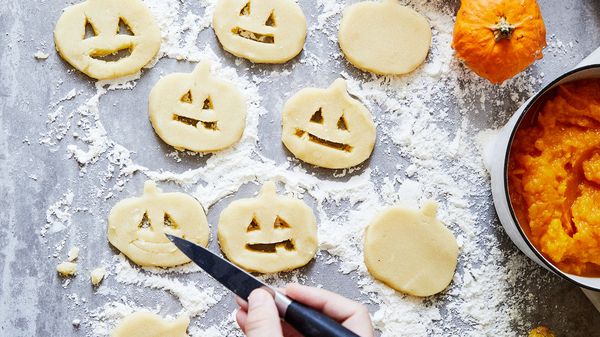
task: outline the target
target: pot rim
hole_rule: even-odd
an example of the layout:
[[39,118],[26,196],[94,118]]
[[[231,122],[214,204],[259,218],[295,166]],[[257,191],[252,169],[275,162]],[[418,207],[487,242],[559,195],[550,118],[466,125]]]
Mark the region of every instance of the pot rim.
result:
[[[591,64],[573,69],[557,77],[536,94],[533,97],[527,104],[521,113],[511,131],[505,152],[503,173],[504,183],[504,192],[510,215],[519,233],[529,248],[536,256],[539,260],[543,262],[548,269],[570,282],[575,284],[580,287],[595,291],[600,291],[600,285],[596,287],[581,282],[575,279],[569,274],[562,271],[541,254],[535,246],[529,240],[517,218],[510,197],[508,183],[508,172],[509,160],[512,147],[517,131],[520,127],[523,120],[528,114],[533,105],[539,101],[560,82],[573,75],[580,72],[595,68],[600,69],[600,64]],[[589,279],[600,280],[600,277],[588,277]],[[579,277],[586,278],[584,276]]]

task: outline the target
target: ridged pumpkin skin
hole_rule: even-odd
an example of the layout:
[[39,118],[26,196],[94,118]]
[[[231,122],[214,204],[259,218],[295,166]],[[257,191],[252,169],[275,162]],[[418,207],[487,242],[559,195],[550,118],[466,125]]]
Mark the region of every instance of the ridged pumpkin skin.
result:
[[536,60],[543,57],[542,50],[546,45],[546,31],[539,7],[535,0],[463,0],[458,12],[454,29],[452,46],[455,50],[457,57],[461,59],[476,73],[494,83],[498,84],[512,77],[526,68]]

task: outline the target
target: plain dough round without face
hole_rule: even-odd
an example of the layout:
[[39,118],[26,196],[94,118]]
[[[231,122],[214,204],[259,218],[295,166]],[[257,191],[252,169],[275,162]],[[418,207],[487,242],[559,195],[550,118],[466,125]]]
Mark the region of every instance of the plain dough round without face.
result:
[[153,181],[147,181],[144,186],[144,192],[142,196],[125,199],[120,201],[111,209],[108,220],[108,238],[109,242],[135,263],[141,266],[171,267],[187,263],[191,260],[181,252],[164,234],[166,233],[186,239],[202,246],[207,246],[209,235],[209,229],[205,213],[201,204],[191,196],[186,194],[177,192],[163,194]]
[[161,139],[170,145],[180,150],[185,149],[198,152],[214,152],[230,146],[240,139],[245,127],[246,103],[239,91],[230,83],[211,77],[210,64],[207,60],[197,65],[192,73],[176,73],[168,75],[157,82],[150,92],[149,103],[149,116],[154,129]]
[[415,296],[429,296],[442,291],[449,285],[453,278],[457,262],[458,248],[454,234],[436,218],[437,206],[436,202],[429,202],[424,205],[422,210],[418,211],[397,207],[390,208],[378,216],[369,226],[366,231],[364,250],[365,263],[370,273],[377,279],[397,290]]
[[298,92],[285,103],[282,115],[282,140],[285,146],[299,159],[305,162],[322,167],[336,169],[353,167],[368,159],[374,148],[376,136],[376,129],[369,111],[363,104],[348,94],[345,80],[337,79],[328,89],[306,88]]
[[306,19],[299,5],[294,0],[220,0],[216,5],[213,18],[213,28],[220,42],[225,50],[239,57],[245,58],[256,63],[283,63],[293,58],[300,53],[303,48],[307,31]]
[[317,250],[317,230],[316,219],[312,209],[301,200],[277,195],[275,183],[268,182],[264,184],[257,198],[242,199],[232,202],[220,215],[218,227],[218,237],[221,248],[225,256],[235,264],[249,271],[264,273],[271,273],[290,270],[306,265],[315,255]]
[[[56,24],[54,33],[55,45],[61,57],[77,69],[91,77],[98,79],[111,79],[135,73],[152,60],[159,50],[161,41],[161,33],[148,8],[139,0],[89,0],[66,8]],[[129,51],[130,55],[113,61],[102,59],[107,56],[115,53]],[[127,25],[132,35],[124,32],[119,34],[120,20]],[[88,23],[93,29],[95,36],[86,38],[86,27]]]
[[339,30],[339,41],[340,47],[349,62],[360,69],[383,75],[409,73],[423,63],[427,56],[431,43],[431,29],[426,18],[412,9],[401,5],[395,0],[385,0],[381,2],[369,1],[357,3],[349,7],[344,11]]
[[111,337],[188,337],[187,330],[189,323],[189,318],[182,316],[172,321],[166,320],[155,314],[147,312],[136,312],[125,317],[111,332]]

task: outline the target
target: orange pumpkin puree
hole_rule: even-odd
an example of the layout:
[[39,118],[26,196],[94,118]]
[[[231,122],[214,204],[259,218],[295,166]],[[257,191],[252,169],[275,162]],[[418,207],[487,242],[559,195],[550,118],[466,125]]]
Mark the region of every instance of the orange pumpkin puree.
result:
[[537,120],[533,122],[524,121],[516,134],[511,150],[509,161],[509,194],[518,219],[526,234],[535,247],[560,269],[566,272],[586,276],[600,276],[600,78],[567,83],[556,88],[543,105]]

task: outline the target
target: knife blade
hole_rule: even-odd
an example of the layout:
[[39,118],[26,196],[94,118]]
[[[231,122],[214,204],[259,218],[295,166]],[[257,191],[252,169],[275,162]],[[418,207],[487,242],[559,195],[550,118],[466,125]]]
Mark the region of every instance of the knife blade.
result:
[[264,289],[272,295],[281,318],[290,324],[306,337],[359,337],[357,335],[332,319],[317,311],[289,298],[280,292],[262,282],[255,277],[205,248],[186,240],[169,234],[165,234],[171,242],[197,265],[231,291],[246,301],[253,290],[260,288]]

